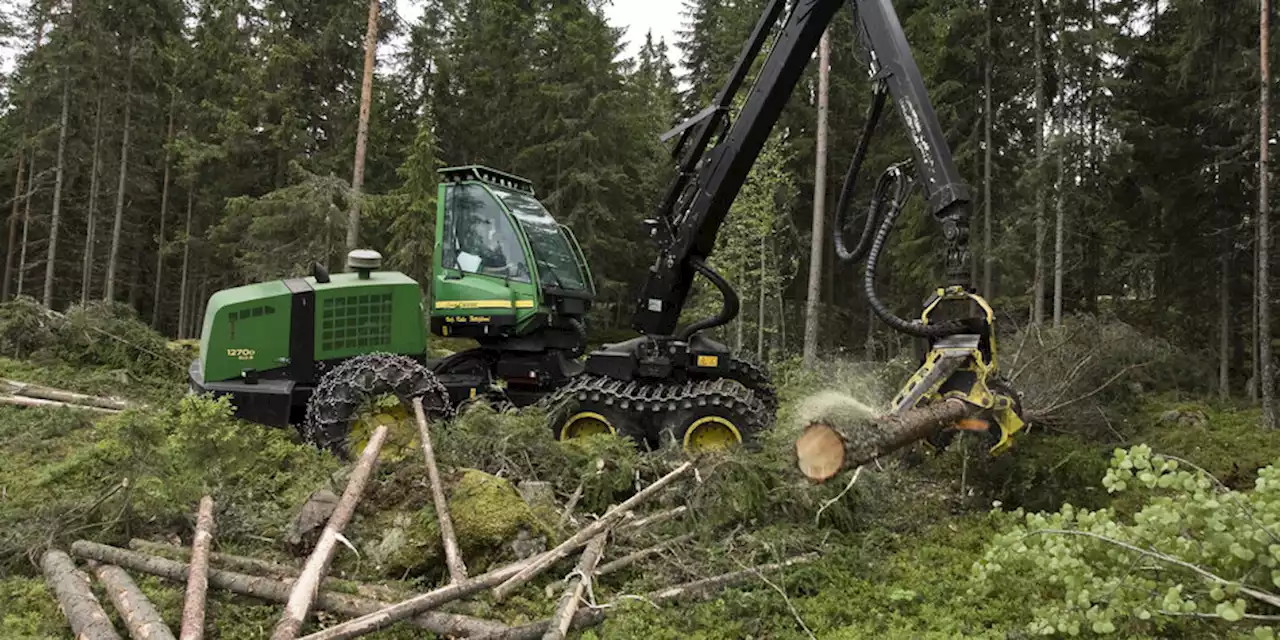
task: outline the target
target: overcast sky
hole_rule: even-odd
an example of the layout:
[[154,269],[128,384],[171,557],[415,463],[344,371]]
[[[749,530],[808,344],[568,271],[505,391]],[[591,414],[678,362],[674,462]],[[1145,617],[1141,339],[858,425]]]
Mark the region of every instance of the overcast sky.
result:
[[[634,56],[644,41],[645,34],[651,30],[655,40],[662,39],[666,41],[672,62],[678,64],[678,52],[675,46],[682,25],[684,0],[608,0],[605,11],[610,22],[617,26],[627,28],[623,40],[626,46],[625,55]],[[412,23],[421,15],[422,0],[396,0],[398,12],[405,21]]]

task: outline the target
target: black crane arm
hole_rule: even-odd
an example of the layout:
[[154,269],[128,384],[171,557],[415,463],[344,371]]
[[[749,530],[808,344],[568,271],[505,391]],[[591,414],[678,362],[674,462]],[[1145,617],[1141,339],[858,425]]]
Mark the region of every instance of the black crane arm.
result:
[[[730,107],[788,2],[772,0],[766,7],[714,104],[665,136],[680,138],[673,152],[678,158],[677,170],[660,205],[657,217],[646,222],[660,249],[635,309],[633,328],[649,336],[674,336],[695,275],[711,271],[705,261],[713,250],[720,227],[824,34],[845,1],[841,0],[796,0],[764,61],[759,74],[735,121],[729,122]],[[916,172],[932,214],[942,223],[947,243],[947,270],[949,277],[960,278],[968,274],[967,226],[969,190],[959,175],[891,0],[852,0],[861,42],[870,54],[872,81],[892,96],[911,139]],[[725,297],[727,312],[685,328],[677,337],[686,340],[692,333],[727,323],[736,315],[736,296],[722,278],[709,278]]]

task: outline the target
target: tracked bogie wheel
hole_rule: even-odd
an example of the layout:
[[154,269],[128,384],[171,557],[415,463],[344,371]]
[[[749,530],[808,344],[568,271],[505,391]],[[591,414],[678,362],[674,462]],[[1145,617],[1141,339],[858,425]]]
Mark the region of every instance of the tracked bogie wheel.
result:
[[557,440],[567,440],[607,433],[627,438],[638,445],[647,445],[645,416],[634,407],[623,394],[618,393],[619,384],[582,385],[572,383],[551,397],[552,433]]
[[771,425],[773,413],[755,391],[732,379],[722,378],[676,382],[620,381],[601,376],[581,375],[557,392],[551,400],[552,431],[559,440],[605,430],[627,437],[642,447],[660,448],[673,442],[687,454],[694,455],[709,450],[721,450],[754,445],[757,436]]
[[758,435],[768,427],[773,412],[769,408],[769,403],[757,392],[731,380],[717,379],[695,384],[688,395],[680,404],[680,408],[664,415],[662,441],[678,447],[687,455],[694,456],[704,453],[732,450],[739,447],[754,448],[758,443]]
[[[373,353],[354,357],[344,361],[324,375],[310,399],[302,434],[306,441],[320,448],[330,450],[346,460],[359,455],[360,449],[380,423],[389,424],[407,419],[411,427],[413,419],[412,400],[420,396],[427,417],[434,422],[447,419],[453,414],[447,391],[432,372],[421,364],[405,356],[382,353]],[[387,395],[398,399],[400,407],[388,401]]]

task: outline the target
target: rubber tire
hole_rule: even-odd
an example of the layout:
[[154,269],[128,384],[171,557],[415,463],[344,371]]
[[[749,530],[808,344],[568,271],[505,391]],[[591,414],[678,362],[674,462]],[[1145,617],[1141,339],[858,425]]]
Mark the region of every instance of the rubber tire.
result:
[[562,441],[562,428],[569,418],[583,412],[597,413],[604,417],[614,429],[615,434],[628,439],[638,446],[646,446],[650,444],[647,440],[643,413],[621,409],[616,402],[609,402],[612,398],[602,397],[595,399],[580,400],[572,395],[553,409],[551,425],[553,437]]
[[758,448],[758,437],[763,428],[758,418],[730,407],[714,405],[676,411],[665,420],[662,436],[662,445],[675,447],[688,456],[684,449],[684,439],[689,428],[697,421],[708,416],[716,416],[726,419],[738,430],[741,442],[729,450],[753,450]]
[[414,398],[421,398],[425,414],[430,421],[437,422],[451,418],[453,413],[448,394],[433,372],[409,357],[384,353],[371,353],[347,359],[324,375],[307,405],[306,419],[302,431],[303,440],[319,448],[330,450],[344,460],[351,460],[347,439],[356,413],[364,403],[384,394],[395,394],[408,409]]

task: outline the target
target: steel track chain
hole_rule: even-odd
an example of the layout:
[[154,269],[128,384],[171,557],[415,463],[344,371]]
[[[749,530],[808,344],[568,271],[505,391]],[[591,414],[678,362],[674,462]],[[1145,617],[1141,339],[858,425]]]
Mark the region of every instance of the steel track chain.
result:
[[421,364],[406,356],[387,353],[370,353],[345,360],[327,372],[316,387],[308,404],[302,434],[306,441],[318,447],[332,449],[342,455],[350,455],[345,449],[345,440],[356,412],[364,402],[384,394],[394,394],[408,407],[415,396],[422,398],[424,413],[435,422],[452,418],[453,411],[447,391],[432,372]]
[[547,405],[554,409],[569,400],[600,402],[627,411],[634,411],[655,416],[706,407],[722,407],[738,414],[744,422],[738,426],[746,439],[769,427],[774,416],[758,392],[731,378],[720,378],[671,382],[628,381],[582,373],[550,396]]

